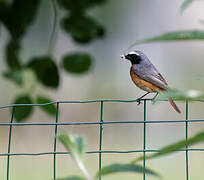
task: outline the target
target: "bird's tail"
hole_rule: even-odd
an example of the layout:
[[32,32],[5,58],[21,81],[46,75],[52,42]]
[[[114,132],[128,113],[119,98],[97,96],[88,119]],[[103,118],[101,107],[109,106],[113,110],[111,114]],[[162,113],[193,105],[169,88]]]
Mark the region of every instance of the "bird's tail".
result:
[[179,113],[181,113],[181,112],[175,103],[172,99],[173,98],[170,98],[168,99],[173,108]]

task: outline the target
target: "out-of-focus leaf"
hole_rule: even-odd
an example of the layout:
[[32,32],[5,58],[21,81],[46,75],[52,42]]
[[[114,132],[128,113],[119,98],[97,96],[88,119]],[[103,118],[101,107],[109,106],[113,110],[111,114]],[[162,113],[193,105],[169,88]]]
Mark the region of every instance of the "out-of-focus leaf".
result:
[[22,70],[20,69],[11,69],[10,71],[6,72],[3,73],[3,75],[4,77],[9,79],[16,83],[17,85],[21,86],[23,83],[23,77]]
[[[21,122],[23,121],[31,115],[33,108],[32,106],[19,106],[21,107],[16,107],[15,110],[14,116],[17,122]],[[29,96],[25,94],[26,95],[22,95],[17,97],[16,98],[14,102],[14,104],[32,104],[32,100]]]
[[57,88],[59,85],[60,78],[57,66],[55,62],[49,57],[36,57],[38,58],[34,58],[28,63],[27,67],[31,68],[36,74],[37,75],[37,79],[44,85],[53,88]]
[[74,136],[70,134],[61,134],[63,135],[59,135],[58,138],[63,145],[64,145],[68,152],[70,152],[70,153],[72,157],[75,161],[78,166],[84,174],[87,179],[90,180],[92,179],[89,174],[82,161],[82,156],[84,153],[84,151],[85,147],[81,147],[85,145],[83,137]]
[[171,97],[172,98],[178,100],[199,100],[204,99],[204,93],[200,91],[196,90],[178,91],[180,90],[170,90],[163,92],[164,93],[158,95],[156,99],[155,98],[154,102],[160,100],[164,100]]
[[57,180],[87,180],[85,178],[77,176],[69,176],[71,177],[61,178],[57,178]]
[[[39,106],[42,110],[49,114],[49,115],[54,116],[56,115],[56,106],[54,104],[50,104],[50,105],[43,106]],[[36,100],[37,104],[43,104],[48,103],[53,101],[48,98],[43,96],[38,96]]]
[[4,22],[6,17],[7,17],[7,15],[9,11],[9,7],[8,3],[4,1],[0,1],[0,21]]
[[72,37],[76,42],[81,43],[88,43],[96,38],[101,37],[104,35],[104,28],[92,18],[85,15],[84,15],[73,14],[63,19],[61,24],[63,29],[68,33],[70,33]]
[[65,9],[69,10],[70,11],[79,13],[79,11],[84,11],[88,8],[94,5],[95,5],[106,2],[108,0],[82,0],[84,1],[80,0],[59,0],[57,1],[59,5]]
[[[203,142],[204,142],[204,132],[202,132],[197,134],[191,138],[188,138],[188,140],[182,140],[172,144],[166,146],[160,149],[159,152],[154,153],[149,155],[146,155],[145,157],[146,161],[147,159],[151,159],[162,156],[167,155],[171,153],[175,152],[181,149],[187,147],[185,146],[189,146]],[[144,159],[144,156],[141,156],[136,159],[131,162],[134,163],[135,163]]]
[[17,69],[21,67],[19,57],[18,55],[19,45],[13,41],[9,41],[9,42],[6,48],[6,60],[7,64],[10,69]]
[[64,57],[63,57],[62,61],[62,65],[64,69],[68,72],[73,73],[77,73],[77,74],[81,73],[85,73],[89,71],[91,67],[92,61],[92,59],[90,55],[86,53],[72,53],[74,54],[70,54]]
[[4,23],[10,32],[14,40],[17,41],[20,39],[27,29],[28,27],[33,21],[35,17],[40,0],[28,0],[30,1],[24,0],[13,0],[13,1],[9,9],[9,14],[8,12],[7,17],[4,18]]
[[159,174],[152,170],[147,168],[142,167],[144,166],[133,164],[113,164],[106,166],[102,168],[100,173],[98,172],[96,176],[96,177],[107,175],[118,173],[130,172],[137,173],[144,173],[144,171],[147,175],[151,175],[159,177]]
[[191,3],[193,3],[194,0],[184,0],[180,8],[181,13],[188,7],[189,7]]
[[181,40],[179,41],[186,40],[204,40],[204,31],[202,30],[183,30],[179,31],[175,31],[162,34],[158,36],[153,37],[142,40],[137,41],[128,48],[130,48],[138,44],[151,43],[155,42],[168,41],[176,41]]

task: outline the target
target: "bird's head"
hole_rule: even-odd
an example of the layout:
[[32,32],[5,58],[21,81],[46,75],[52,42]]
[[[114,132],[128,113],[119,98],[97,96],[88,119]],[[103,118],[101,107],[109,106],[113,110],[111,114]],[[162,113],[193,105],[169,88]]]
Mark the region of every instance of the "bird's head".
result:
[[123,59],[126,59],[130,61],[132,64],[139,64],[142,60],[141,56],[142,57],[144,55],[141,51],[135,50],[136,51],[132,51],[127,54],[121,55],[122,60]]

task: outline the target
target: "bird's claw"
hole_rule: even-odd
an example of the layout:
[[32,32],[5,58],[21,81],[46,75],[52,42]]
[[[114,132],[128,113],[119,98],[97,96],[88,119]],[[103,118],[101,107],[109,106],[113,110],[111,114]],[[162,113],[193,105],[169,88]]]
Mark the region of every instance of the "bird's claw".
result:
[[142,103],[140,97],[138,100],[137,98],[137,102],[138,104],[136,105],[140,105]]

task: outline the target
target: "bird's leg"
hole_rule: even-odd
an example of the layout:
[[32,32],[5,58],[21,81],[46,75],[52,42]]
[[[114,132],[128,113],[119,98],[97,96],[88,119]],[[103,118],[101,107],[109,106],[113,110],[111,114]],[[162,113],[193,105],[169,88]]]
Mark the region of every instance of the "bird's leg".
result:
[[141,99],[150,93],[151,92],[147,92],[147,93],[137,99],[138,105],[141,104]]
[[156,95],[152,98],[152,101],[154,101],[158,95],[159,93],[157,91]]

